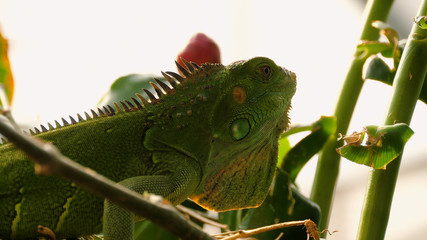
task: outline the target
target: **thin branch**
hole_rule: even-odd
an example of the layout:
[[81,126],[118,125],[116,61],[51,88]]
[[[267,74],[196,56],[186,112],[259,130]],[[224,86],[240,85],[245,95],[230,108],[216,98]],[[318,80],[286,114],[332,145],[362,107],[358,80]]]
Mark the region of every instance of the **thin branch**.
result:
[[196,225],[188,221],[171,205],[157,202],[155,204],[142,198],[142,196],[98,174],[92,170],[84,167],[62,155],[52,144],[46,143],[21,133],[13,129],[4,122],[0,120],[0,133],[4,135],[9,141],[13,143],[33,160],[36,164],[36,170],[38,174],[44,175],[55,174],[75,183],[103,198],[107,198],[119,206],[133,212],[138,215],[148,219],[183,239],[200,239],[213,240],[213,238],[203,231]]
[[226,231],[230,231],[229,226],[225,224],[222,224],[216,221],[210,219],[186,207],[182,205],[180,205],[176,206],[176,208],[183,213],[186,214],[191,217],[204,223],[218,228],[223,229]]
[[316,240],[320,239],[319,233],[315,223],[309,219],[298,221],[292,221],[275,224],[261,227],[255,229],[247,230],[240,230],[227,232],[220,234],[214,235],[217,239],[226,240],[233,240],[241,238],[246,238],[258,234],[274,230],[285,228],[304,225],[307,230],[307,239],[312,238]]

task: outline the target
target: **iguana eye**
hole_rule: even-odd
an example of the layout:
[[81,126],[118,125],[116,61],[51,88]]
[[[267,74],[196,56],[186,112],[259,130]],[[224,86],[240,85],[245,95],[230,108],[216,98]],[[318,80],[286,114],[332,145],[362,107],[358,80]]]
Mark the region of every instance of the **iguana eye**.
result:
[[259,69],[259,71],[264,79],[265,80],[269,80],[272,74],[272,71],[270,67],[266,65],[265,66],[261,66]]
[[246,119],[238,119],[231,123],[231,134],[235,141],[236,140],[241,140],[246,137],[249,133],[250,129],[251,128],[248,120]]

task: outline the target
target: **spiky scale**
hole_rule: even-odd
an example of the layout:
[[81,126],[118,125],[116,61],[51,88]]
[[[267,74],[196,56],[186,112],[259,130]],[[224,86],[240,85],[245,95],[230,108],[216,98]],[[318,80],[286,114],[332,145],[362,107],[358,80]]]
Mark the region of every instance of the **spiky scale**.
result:
[[188,61],[181,57],[180,60],[182,61],[189,71],[190,72],[194,72],[195,70],[195,69],[192,64],[188,62]]
[[66,126],[70,124],[63,118],[61,118],[62,121],[64,126]]
[[93,110],[91,109],[92,116],[94,119],[99,117],[97,113]]
[[164,94],[160,88],[154,83],[153,82],[149,82],[150,84],[154,89],[156,93],[159,98],[163,95],[164,95]]
[[71,123],[71,124],[75,124],[78,122],[71,116],[69,116]]
[[38,134],[42,132],[36,127],[34,127],[35,133]]
[[55,129],[49,122],[48,125],[48,129],[51,130]]
[[152,103],[156,103],[158,99],[148,90],[147,89],[143,89],[143,90],[147,95],[149,99],[150,99]]
[[180,72],[186,77],[189,77],[191,74],[189,71],[176,61],[175,62],[175,63]]
[[44,125],[40,124],[40,125],[42,132],[47,132],[48,130]]
[[121,107],[117,104],[119,103],[114,102],[113,104],[116,109],[117,113],[118,112],[122,111]]
[[[120,101],[120,103],[123,107],[124,111],[129,112],[130,110],[128,106],[122,101]],[[118,106],[117,104],[116,109]]]
[[180,75],[174,72],[168,71],[165,73],[171,76],[177,80],[177,81],[181,83],[185,80],[184,77],[183,77]]
[[79,123],[81,121],[85,121],[84,120],[80,114],[78,113],[77,115]]
[[148,106],[150,103],[141,95],[137,93],[136,95],[141,101],[143,106]]
[[104,110],[106,116],[109,116],[110,114],[110,110],[105,106],[103,106],[103,110]]
[[139,101],[138,101],[133,97],[131,97],[132,100],[140,111],[141,109],[142,111],[143,107]]
[[126,100],[125,99],[125,103],[129,106],[130,110],[130,111],[134,111],[138,109],[136,108],[135,107],[130,101]]
[[91,116],[86,112],[84,112],[86,119],[87,120],[92,120]]
[[177,81],[176,83],[175,79],[168,75],[164,72],[162,71],[161,73],[166,80],[170,83],[173,88],[176,88],[177,84]]
[[164,90],[167,94],[171,92],[172,90],[168,85],[161,81],[156,78],[154,78],[154,79],[159,86],[163,89],[163,92]]
[[202,68],[198,65],[196,64],[198,63],[193,62],[190,63],[194,66],[194,68],[199,69]]
[[113,116],[115,114],[115,110],[114,109],[111,105],[107,105],[107,106],[109,110],[109,116]]
[[[100,117],[105,116],[107,115],[100,109],[100,108],[96,109],[98,110],[99,116],[102,116]],[[104,108],[105,108],[105,107],[104,106]],[[107,111],[108,111],[108,110],[107,109]]]
[[34,135],[35,134],[33,130],[31,129],[29,129],[30,135]]

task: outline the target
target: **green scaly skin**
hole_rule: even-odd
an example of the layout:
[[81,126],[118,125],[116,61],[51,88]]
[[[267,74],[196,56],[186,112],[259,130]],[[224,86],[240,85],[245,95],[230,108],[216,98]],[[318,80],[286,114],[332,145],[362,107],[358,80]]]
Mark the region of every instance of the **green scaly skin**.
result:
[[[288,127],[288,111],[296,86],[295,74],[278,66],[268,58],[259,57],[244,61],[236,62],[228,66],[217,64],[196,65],[185,62],[185,68],[180,65],[181,77],[167,71],[165,75],[171,86],[159,83],[154,86],[159,97],[149,96],[149,102],[138,95],[140,100],[135,99],[101,110],[84,120],[79,115],[79,121],[62,126],[52,127],[48,130],[42,127],[42,132],[33,134],[38,138],[51,142],[66,156],[139,193],[148,192],[163,196],[176,205],[189,198],[205,208],[219,211],[260,206],[266,195],[275,171],[279,135]],[[43,177],[35,175],[33,162],[11,144],[0,144],[0,239],[26,239],[41,236],[37,231],[38,224],[51,229],[58,238],[83,236],[103,232],[106,239],[132,239],[134,214],[120,208],[56,176]]]

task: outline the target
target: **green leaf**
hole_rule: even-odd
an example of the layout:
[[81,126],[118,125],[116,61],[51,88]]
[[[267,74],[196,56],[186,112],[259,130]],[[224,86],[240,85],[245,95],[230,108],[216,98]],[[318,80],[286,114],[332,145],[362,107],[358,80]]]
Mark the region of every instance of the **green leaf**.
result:
[[[311,133],[296,144],[293,148],[288,151],[283,160],[281,168],[288,173],[292,182],[294,182],[298,174],[305,164],[318,152],[319,152],[330,136],[335,133],[336,127],[336,122],[335,118],[322,116],[318,121],[314,122],[311,126]],[[299,127],[303,129],[308,129],[305,127]],[[297,132],[294,128],[291,131]]]
[[96,106],[100,107],[113,104],[115,102],[131,99],[129,98],[134,97],[137,92],[147,98],[146,94],[140,89],[144,88],[153,92],[154,88],[150,85],[150,81],[153,81],[153,78],[156,78],[162,81],[166,80],[162,77],[158,77],[154,75],[148,74],[131,74],[119,78],[112,84],[109,90],[102,98]]
[[427,16],[416,16],[418,17],[414,17],[414,21],[419,27],[423,29],[427,29]]
[[291,148],[290,142],[287,137],[282,137],[279,141],[278,157],[278,161],[277,166],[281,166],[284,158],[285,156]]
[[[385,169],[386,165],[389,163],[402,153],[405,144],[413,134],[413,132],[408,125],[401,123],[397,124],[379,127],[377,126],[368,126],[364,128],[362,132],[358,133],[356,132],[349,136],[345,136],[344,139],[347,143],[342,147],[337,149],[338,153],[351,161],[378,169]],[[367,134],[367,140],[363,139]]]
[[363,41],[359,44],[358,44],[356,48],[357,54],[360,57],[369,57],[369,56],[388,51],[392,50],[394,48],[388,43],[376,41]]
[[397,46],[398,45],[399,37],[398,32],[395,30],[389,25],[381,21],[374,21],[373,23],[372,21],[372,26],[380,30],[380,34],[386,37],[391,45],[393,46]]
[[399,44],[399,36],[396,30],[395,30],[385,23],[380,21],[372,21],[372,26],[380,30],[380,34],[387,38],[388,42],[374,41],[362,41],[357,47],[357,53],[356,55],[360,58],[364,58],[366,59],[373,55],[380,54],[385,57],[389,58],[393,58],[394,69],[396,69],[400,60],[401,54],[403,49]]
[[366,80],[366,79],[370,79],[380,81],[389,85],[392,85],[393,80],[394,76],[394,72],[392,73],[388,65],[379,57],[376,56],[371,58],[364,64],[364,71],[362,78]]
[[[364,68],[364,73],[362,77],[363,79],[367,80],[367,79],[380,81],[388,85],[393,85],[394,77],[396,73],[396,71],[392,71],[384,61],[379,57],[375,56],[366,61],[363,68]],[[426,104],[427,104],[427,76],[426,76],[418,99]]]

